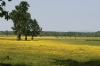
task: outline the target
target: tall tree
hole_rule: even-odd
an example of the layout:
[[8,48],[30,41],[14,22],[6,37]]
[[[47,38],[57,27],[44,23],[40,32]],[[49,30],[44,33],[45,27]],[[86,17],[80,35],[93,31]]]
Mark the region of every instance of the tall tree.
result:
[[10,16],[14,24],[14,26],[12,28],[17,35],[17,40],[20,40],[21,38],[21,32],[23,31],[21,31],[23,24],[22,26],[24,18],[26,13],[27,13],[29,5],[26,1],[22,1],[19,5],[15,6],[15,10],[12,10],[11,14],[10,12]]
[[42,30],[41,26],[40,28],[39,25],[36,19],[32,20],[31,18],[31,21],[30,28],[31,26],[30,30],[32,39],[31,37],[32,40],[35,38],[33,37],[39,35]]
[[[4,0],[0,0],[1,1],[0,8],[0,17],[5,17],[6,20],[10,19],[8,11],[6,11],[3,7],[7,6],[6,5],[6,2]],[[11,1],[13,0],[9,0],[7,1]]]
[[27,40],[27,37],[30,33],[30,23],[31,25],[30,21],[31,17],[30,13],[27,12],[24,17],[24,20],[22,22],[22,26],[23,24],[22,29],[22,34],[25,35],[25,40]]

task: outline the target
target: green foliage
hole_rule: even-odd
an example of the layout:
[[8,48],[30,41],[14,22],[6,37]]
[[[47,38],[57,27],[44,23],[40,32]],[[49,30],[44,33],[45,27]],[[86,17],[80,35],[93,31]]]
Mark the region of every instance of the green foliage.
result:
[[14,35],[13,31],[9,31],[8,30],[4,31],[0,31],[0,35]]
[[[0,8],[0,17],[5,17],[6,20],[10,19],[10,17],[8,11],[6,11],[3,7],[7,6],[6,5],[6,2],[4,0],[0,0],[1,1]],[[9,0],[7,1],[11,1],[13,0]]]
[[22,28],[21,28],[23,36],[24,35],[29,35],[30,31],[30,21],[31,17],[30,13],[27,12],[24,16],[24,19],[21,24]]
[[[25,40],[27,40],[27,36],[30,35],[35,36],[39,34],[40,34],[41,30],[42,30],[39,26],[35,18],[33,21],[31,18],[31,14],[26,11],[28,11],[28,7],[30,7],[30,6],[27,2],[23,1],[18,5],[16,6],[15,7],[16,10],[12,10],[12,13],[11,11],[10,16],[14,24],[14,26],[12,28],[15,34],[17,34],[18,37],[19,33],[21,36],[21,34],[25,35]],[[18,38],[18,40],[19,40],[19,39]]]
[[[14,24],[15,25],[11,28],[13,29],[15,34],[17,34],[17,40],[20,40],[21,39],[21,35],[23,27],[25,24],[25,22],[27,22],[28,19],[26,18],[30,17],[29,14],[30,13],[27,13],[29,5],[26,1],[21,1],[19,5],[15,6],[15,10],[12,10],[11,14],[10,12],[10,16]],[[26,20],[27,21],[25,21],[25,20]]]
[[5,35],[8,36],[9,32],[8,34],[8,30],[7,29]]
[[79,37],[100,37],[100,31],[94,32],[61,32],[49,31],[42,31],[41,34],[41,36],[63,36],[76,37],[74,36]]
[[31,19],[30,14],[28,12],[25,16],[25,20],[24,18],[25,22],[24,20],[23,22],[22,26],[23,24],[22,30],[22,34],[25,35],[25,40],[27,40],[27,36],[32,36],[32,41],[33,39],[33,37],[39,35],[42,30],[39,26],[39,25],[36,19],[32,20],[34,19]]
[[39,35],[42,30],[41,26],[40,28],[39,25],[36,19],[33,20],[31,20],[31,24],[30,25],[31,27],[30,32],[31,30],[31,35],[34,36],[35,36]]

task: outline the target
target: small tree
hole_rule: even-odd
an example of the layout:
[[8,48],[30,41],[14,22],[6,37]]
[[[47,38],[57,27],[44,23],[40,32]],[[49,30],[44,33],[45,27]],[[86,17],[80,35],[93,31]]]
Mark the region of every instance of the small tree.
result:
[[6,30],[5,33],[6,36],[8,36],[8,30]]
[[36,19],[32,20],[31,18],[31,21],[30,28],[31,26],[30,30],[31,34],[30,32],[32,41],[34,39],[34,35],[35,36],[39,35],[42,30],[41,26],[40,28],[39,25]]

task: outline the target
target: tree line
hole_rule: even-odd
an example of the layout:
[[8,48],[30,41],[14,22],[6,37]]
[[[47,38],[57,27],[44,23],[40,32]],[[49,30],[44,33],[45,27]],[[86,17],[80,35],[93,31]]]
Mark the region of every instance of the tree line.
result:
[[[37,35],[41,37],[44,36],[48,36],[61,37],[67,37],[65,36],[70,37],[76,37],[74,36],[79,37],[100,37],[100,31],[94,32],[62,32],[48,31],[41,31],[40,34]],[[0,35],[8,35],[6,36],[10,35],[14,35],[14,31],[9,31],[5,30],[7,31],[0,31]],[[24,35],[23,33],[22,35]]]
[[[15,6],[15,10],[12,10],[12,12],[8,13],[9,12],[3,9],[5,8],[3,8],[6,4],[7,3],[3,0],[0,0],[1,1],[0,10],[0,17],[6,17],[4,18],[8,20],[11,19],[13,23],[13,27],[11,27],[13,30],[14,34],[18,35],[17,36],[17,40],[21,40],[21,35],[24,35],[25,36],[25,40],[27,40],[27,36],[31,36],[33,41],[34,37],[34,36],[39,35],[42,30],[42,29],[39,25],[36,19],[32,19],[31,16],[31,15],[28,11],[28,10],[30,6],[28,3],[29,2],[23,1],[21,1],[20,4]],[[7,0],[10,1],[12,0]],[[6,33],[7,35],[7,30]]]
[[43,31],[39,34],[42,36],[51,36],[60,37],[58,36],[62,37],[66,36],[71,37],[100,37],[100,31],[94,32],[60,32],[48,31]]

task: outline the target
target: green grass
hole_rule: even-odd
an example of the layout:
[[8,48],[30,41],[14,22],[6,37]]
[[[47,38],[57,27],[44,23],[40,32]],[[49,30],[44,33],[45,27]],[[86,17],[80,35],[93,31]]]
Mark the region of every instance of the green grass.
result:
[[[67,38],[63,38],[47,37],[35,37],[35,40],[31,41],[30,38],[31,37],[28,37],[28,41],[20,40],[22,41],[16,41],[16,37],[14,36],[7,36],[9,37],[4,36],[2,37],[0,37],[0,66],[99,66],[100,64],[100,41],[97,40],[100,40],[100,38],[98,37],[77,37],[77,39],[74,39],[74,37],[70,38],[72,39]],[[7,58],[5,57],[9,56],[9,58]]]

